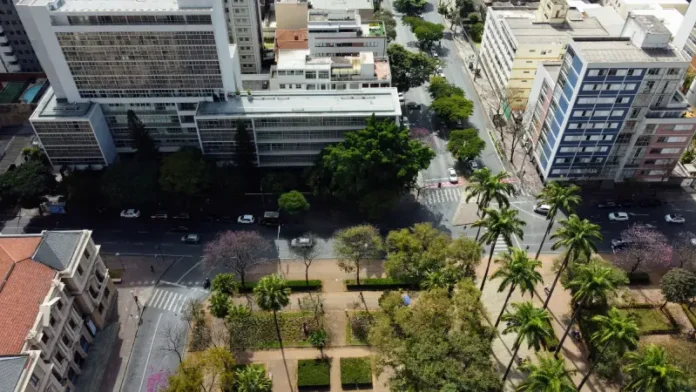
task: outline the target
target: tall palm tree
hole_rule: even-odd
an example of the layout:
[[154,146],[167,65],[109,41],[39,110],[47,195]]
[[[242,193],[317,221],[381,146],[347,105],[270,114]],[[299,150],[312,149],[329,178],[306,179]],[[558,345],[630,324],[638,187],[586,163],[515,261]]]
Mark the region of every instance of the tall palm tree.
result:
[[602,358],[607,348],[610,344],[615,345],[618,349],[619,355],[622,356],[627,349],[636,347],[638,338],[638,327],[634,319],[621,313],[618,309],[612,307],[606,315],[596,315],[591,319],[597,324],[598,328],[591,336],[591,342],[596,345],[601,345],[602,347],[597,357],[593,360],[590,368],[582,380],[578,387],[578,391],[580,391],[591,375],[596,365]]
[[600,231],[600,227],[592,223],[586,219],[581,219],[573,213],[569,218],[560,222],[561,226],[550,238],[558,240],[552,246],[553,251],[563,247],[567,250],[564,259],[555,277],[544,304],[544,309],[547,308],[549,302],[561,274],[567,266],[571,256],[575,257],[584,256],[589,259],[590,255],[596,251],[596,246],[595,241],[601,241],[602,237]]
[[256,302],[260,309],[273,312],[274,321],[278,339],[282,349],[282,339],[277,316],[277,312],[289,304],[290,289],[286,287],[286,283],[284,279],[278,275],[268,275],[261,278],[253,290]]
[[627,282],[623,280],[617,280],[614,270],[610,267],[593,259],[587,264],[578,266],[576,274],[573,279],[568,283],[568,287],[574,292],[572,299],[574,304],[574,311],[557,348],[554,355],[558,356],[562,346],[580,310],[584,307],[600,304],[606,304],[608,297],[615,294],[618,285]]
[[[502,171],[494,175],[487,167],[474,171],[470,179],[471,183],[466,189],[468,194],[466,198],[467,204],[474,196],[477,200],[478,210],[482,212],[481,219],[485,218],[486,214],[486,209],[489,208],[491,202],[494,201],[501,207],[509,207],[509,202],[508,197],[514,194],[514,189],[513,185],[504,181],[510,176],[506,172]],[[481,231],[481,227],[477,232],[475,240],[478,240]]]
[[628,364],[624,367],[624,371],[630,381],[624,390],[630,391],[653,392],[670,392],[683,391],[685,386],[686,377],[684,372],[669,362],[664,348],[651,344],[639,351],[626,353]]
[[572,213],[575,207],[581,203],[581,197],[577,194],[581,189],[574,184],[562,185],[554,181],[546,183],[541,193],[537,197],[540,203],[549,205],[550,208],[547,214],[548,225],[536,254],[535,258],[538,259],[546,239],[552,228],[557,214],[559,210],[564,210],[568,213]]
[[577,390],[573,382],[570,377],[575,371],[566,370],[564,360],[555,358],[548,355],[538,355],[539,364],[535,364],[529,361],[520,366],[520,370],[527,373],[527,377],[521,384],[516,387],[516,392],[576,392]]
[[501,258],[495,261],[501,263],[501,267],[491,276],[491,279],[503,278],[497,292],[503,292],[509,285],[509,290],[503,306],[495,324],[495,328],[497,328],[511,296],[515,289],[519,287],[523,296],[527,291],[533,296],[535,284],[543,281],[541,274],[536,269],[543,264],[537,260],[529,258],[527,252],[518,248],[509,248],[507,253]]
[[510,362],[503,377],[504,383],[517,356],[520,347],[523,340],[526,340],[528,347],[532,347],[537,351],[543,349],[547,349],[549,341],[553,336],[549,313],[544,309],[535,307],[530,300],[525,302],[512,304],[514,311],[503,315],[503,320],[509,322],[502,334],[517,333],[517,337],[514,344],[514,351]]
[[522,239],[524,234],[522,228],[527,223],[518,218],[518,211],[514,209],[504,208],[500,210],[496,210],[488,207],[485,211],[486,216],[473,224],[472,227],[487,227],[487,232],[480,238],[480,242],[491,246],[488,262],[481,284],[480,291],[483,291],[494,253],[496,243],[499,237],[503,238],[508,247],[512,246],[512,239],[515,234]]

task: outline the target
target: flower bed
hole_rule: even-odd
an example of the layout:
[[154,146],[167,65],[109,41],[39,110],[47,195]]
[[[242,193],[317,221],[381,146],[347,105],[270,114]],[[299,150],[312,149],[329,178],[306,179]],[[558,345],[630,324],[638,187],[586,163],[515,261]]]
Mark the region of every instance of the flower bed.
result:
[[297,383],[298,388],[313,389],[318,387],[322,388],[322,387],[326,388],[330,387],[330,369],[331,365],[329,359],[311,359],[307,360],[298,360]]
[[341,383],[344,389],[357,389],[372,388],[372,373],[371,362],[369,358],[364,357],[362,358],[340,358]]

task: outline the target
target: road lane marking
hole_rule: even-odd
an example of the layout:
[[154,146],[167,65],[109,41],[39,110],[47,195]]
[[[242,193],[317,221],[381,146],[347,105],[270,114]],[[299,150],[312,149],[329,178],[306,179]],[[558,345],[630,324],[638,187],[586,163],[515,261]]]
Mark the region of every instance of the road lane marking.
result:
[[157,331],[162,317],[162,313],[159,314],[158,321],[157,321],[155,330],[149,350],[145,366],[144,367],[143,374],[140,385],[138,389],[138,391],[142,391],[143,386],[144,382],[147,372],[149,362],[154,344],[155,340],[157,336]]
[[182,281],[184,277],[197,267],[202,263],[202,260],[195,264],[180,277],[176,282],[178,284]]
[[159,290],[155,290],[155,292],[152,298],[150,299],[148,307],[149,306],[156,307],[155,305],[159,299],[162,293],[163,292]]

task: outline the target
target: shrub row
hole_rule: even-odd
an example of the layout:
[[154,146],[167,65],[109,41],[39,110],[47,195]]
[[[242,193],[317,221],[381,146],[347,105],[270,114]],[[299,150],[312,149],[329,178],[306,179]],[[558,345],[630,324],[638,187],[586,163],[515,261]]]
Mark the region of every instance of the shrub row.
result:
[[330,386],[330,369],[331,365],[329,361],[325,359],[310,359],[306,360],[299,360],[298,365],[297,382],[298,388],[317,387],[325,387]]
[[372,372],[370,358],[340,358],[341,383],[344,387],[362,389],[361,387],[365,387],[370,388],[372,384]]
[[[320,291],[322,287],[322,283],[321,280],[309,280],[309,284],[304,280],[286,280],[286,286],[291,289],[292,292],[301,292],[316,291]],[[257,282],[245,282],[244,286],[239,286],[239,293],[249,293],[253,292],[254,287],[256,286]]]
[[420,287],[420,282],[411,280],[403,280],[388,278],[365,278],[360,280],[360,285],[358,285],[355,279],[344,280],[344,282],[348,291],[357,290],[386,290],[403,289],[418,290]]
[[696,314],[694,314],[690,309],[689,311],[688,305],[682,304],[682,308],[684,312],[689,320],[692,326],[692,328],[696,328]]

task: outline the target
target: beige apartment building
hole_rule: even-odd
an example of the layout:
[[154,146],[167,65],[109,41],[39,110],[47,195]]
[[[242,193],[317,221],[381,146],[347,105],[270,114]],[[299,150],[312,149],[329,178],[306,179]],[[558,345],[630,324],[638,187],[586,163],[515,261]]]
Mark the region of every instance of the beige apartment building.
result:
[[18,392],[61,392],[76,391],[75,384],[83,369],[89,348],[98,332],[104,327],[106,317],[116,297],[116,292],[105,264],[100,255],[100,247],[94,243],[89,230],[74,231],[45,231],[40,234],[16,235],[0,235],[0,273],[5,278],[0,284],[0,378],[0,384],[8,390]]

